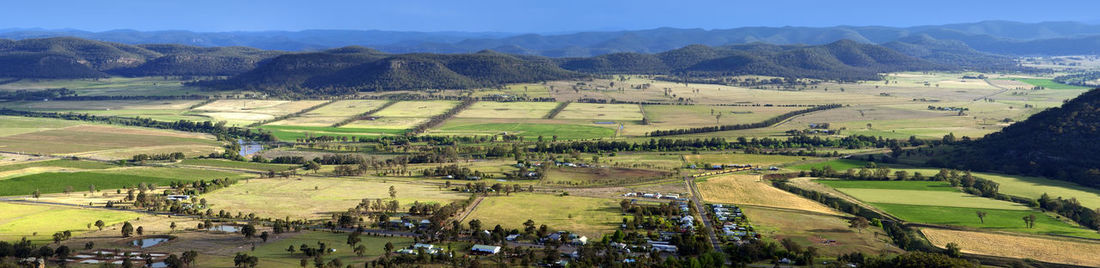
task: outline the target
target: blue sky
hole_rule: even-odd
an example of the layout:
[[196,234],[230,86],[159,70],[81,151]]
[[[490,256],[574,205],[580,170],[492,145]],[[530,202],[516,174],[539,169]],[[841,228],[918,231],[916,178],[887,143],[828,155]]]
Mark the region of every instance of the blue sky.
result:
[[424,0],[354,1],[268,0],[264,1],[204,0],[177,1],[159,0],[126,0],[104,1],[82,0],[36,0],[32,1],[7,1],[0,13],[0,28],[66,28],[99,31],[115,29],[157,30],[226,31],[333,29],[432,31],[554,32],[598,30],[644,29],[664,27],[716,29],[749,26],[810,26],[865,25],[906,26],[1000,20],[1032,22],[1045,21],[1079,21],[1100,24],[1100,1],[1090,0],[1065,1],[975,0],[923,0],[919,1],[859,0],[707,0],[703,1],[603,0]]

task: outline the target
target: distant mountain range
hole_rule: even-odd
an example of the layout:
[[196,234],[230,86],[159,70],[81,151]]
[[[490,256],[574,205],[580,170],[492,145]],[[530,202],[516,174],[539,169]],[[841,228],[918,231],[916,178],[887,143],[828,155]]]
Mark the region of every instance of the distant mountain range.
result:
[[854,26],[816,27],[750,27],[710,30],[665,28],[625,31],[583,32],[560,34],[533,34],[454,32],[422,32],[331,30],[244,32],[135,31],[127,30],[92,32],[73,30],[12,29],[0,30],[0,38],[19,40],[24,39],[66,36],[129,44],[175,44],[206,47],[243,46],[271,50],[296,51],[315,51],[354,45],[370,47],[389,53],[470,53],[488,49],[504,53],[553,57],[585,57],[624,52],[658,53],[695,44],[718,46],[755,43],[821,45],[843,40],[850,40],[862,43],[882,44],[924,36],[939,40],[958,41],[978,51],[989,53],[1015,56],[1028,55],[1100,54],[1100,25],[1069,22],[1024,23],[1004,21],[985,21],[974,23],[906,27]]
[[590,57],[553,58],[541,56],[504,53],[489,50],[460,54],[414,53],[392,54],[357,45],[315,52],[287,52],[241,47],[202,47],[173,44],[130,45],[68,37],[15,40],[0,40],[0,78],[91,78],[112,76],[178,76],[212,80],[194,84],[214,89],[249,89],[284,95],[313,93],[346,94],[355,92],[412,89],[456,89],[494,86],[510,83],[568,79],[603,74],[659,74],[701,77],[740,75],[763,75],[794,78],[811,78],[848,81],[878,79],[883,72],[936,70],[1007,70],[1019,68],[1011,58],[978,52],[957,41],[944,41],[922,35],[879,45],[842,40],[823,45],[779,45],[760,43],[723,46],[691,45],[659,53],[623,52]]

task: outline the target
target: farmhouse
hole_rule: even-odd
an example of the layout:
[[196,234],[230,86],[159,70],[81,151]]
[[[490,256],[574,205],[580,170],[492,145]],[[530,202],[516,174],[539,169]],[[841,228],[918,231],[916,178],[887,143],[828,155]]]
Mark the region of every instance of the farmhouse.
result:
[[478,245],[474,245],[471,249],[471,254],[478,254],[491,255],[499,253],[501,249],[501,247],[497,246],[483,245],[477,244]]

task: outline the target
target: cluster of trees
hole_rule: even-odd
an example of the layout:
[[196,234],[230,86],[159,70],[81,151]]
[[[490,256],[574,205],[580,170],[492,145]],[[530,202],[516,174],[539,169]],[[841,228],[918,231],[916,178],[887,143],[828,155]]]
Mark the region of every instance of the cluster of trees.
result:
[[918,171],[911,174],[903,170],[899,170],[892,173],[890,168],[883,166],[879,166],[872,161],[864,167],[857,169],[849,169],[845,172],[841,173],[833,169],[830,165],[826,165],[821,168],[814,167],[808,172],[804,171],[800,172],[800,176],[825,177],[838,178],[856,180],[885,180],[944,181],[949,182],[954,187],[960,187],[968,193],[984,197],[1001,199],[1006,197],[999,197],[999,183],[986,179],[973,176],[970,171],[965,171],[960,176],[960,171],[954,170],[942,169],[935,175],[928,177]]
[[1093,229],[1100,229],[1100,209],[1095,210],[1082,206],[1076,198],[1064,199],[1061,197],[1051,198],[1048,194],[1044,193],[1037,201],[1039,207],[1045,210],[1055,212],[1072,220],[1086,227]]
[[273,141],[277,139],[269,133],[248,128],[234,127],[226,127],[224,122],[213,123],[209,121],[200,122],[185,120],[181,120],[173,122],[167,122],[154,120],[150,118],[143,118],[137,117],[133,118],[109,116],[101,116],[77,113],[38,112],[13,110],[5,108],[0,108],[0,115],[51,118],[67,120],[73,120],[142,127],[177,130],[182,131],[204,133],[210,134],[215,136],[220,140],[233,140],[237,138],[249,140],[264,141]]
[[46,100],[53,100],[66,97],[70,97],[78,95],[75,91],[65,88],[54,88],[56,89],[33,90],[26,90],[6,91],[0,92],[0,99],[5,99],[11,101],[24,101],[31,100],[35,101]]
[[546,115],[543,117],[546,119],[552,119],[555,117],[569,105],[573,102],[571,101],[566,101],[568,102],[557,103],[559,104]]
[[157,161],[172,161],[181,160],[187,157],[181,152],[172,152],[174,153],[154,154],[140,154],[132,156],[131,161],[134,162]]
[[[580,152],[585,153],[635,151],[684,151],[744,149],[752,153],[763,153],[765,149],[790,149],[803,148],[807,149],[822,148],[845,148],[849,149],[870,148],[891,148],[915,145],[913,140],[907,141],[860,135],[856,135],[839,138],[825,138],[818,136],[810,136],[801,135],[785,138],[748,138],[740,137],[733,141],[728,141],[724,138],[716,137],[704,139],[679,139],[665,138],[651,139],[644,143],[620,141],[575,141],[551,143],[540,142],[527,150],[531,152],[556,153],[565,153]],[[917,140],[915,142],[924,142]]]
[[476,170],[472,170],[466,167],[461,167],[457,165],[446,165],[444,166],[440,166],[433,168],[428,168],[423,171],[424,176],[434,177],[445,176],[451,176],[455,179],[467,179],[471,177],[482,177],[487,174],[482,174],[481,172]]
[[1095,71],[1093,72],[1088,72],[1084,73],[1072,74],[1060,76],[1053,78],[1053,82],[1064,84],[1083,86],[1097,86],[1098,83],[1097,80],[1100,79],[1100,72]]
[[448,119],[453,116],[464,110],[472,105],[478,101],[474,99],[467,99],[462,101],[462,102],[446,112],[438,115],[432,116],[429,120],[410,129],[406,134],[411,135],[421,134],[429,129],[437,126],[441,124]]
[[691,134],[724,131],[749,129],[767,127],[783,121],[792,117],[802,114],[818,111],[844,107],[840,104],[830,104],[826,105],[822,105],[807,109],[789,112],[760,122],[743,124],[691,128],[687,129],[657,130],[646,134],[652,137],[675,135]]

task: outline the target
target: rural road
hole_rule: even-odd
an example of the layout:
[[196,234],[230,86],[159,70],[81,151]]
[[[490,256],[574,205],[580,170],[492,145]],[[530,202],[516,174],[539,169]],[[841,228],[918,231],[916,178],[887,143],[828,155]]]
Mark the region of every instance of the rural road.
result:
[[702,201],[701,196],[696,186],[694,179],[690,176],[685,176],[684,180],[690,191],[694,205],[700,216],[704,224],[708,238],[715,250],[721,250],[720,242],[715,233],[715,229],[709,215],[706,211]]

